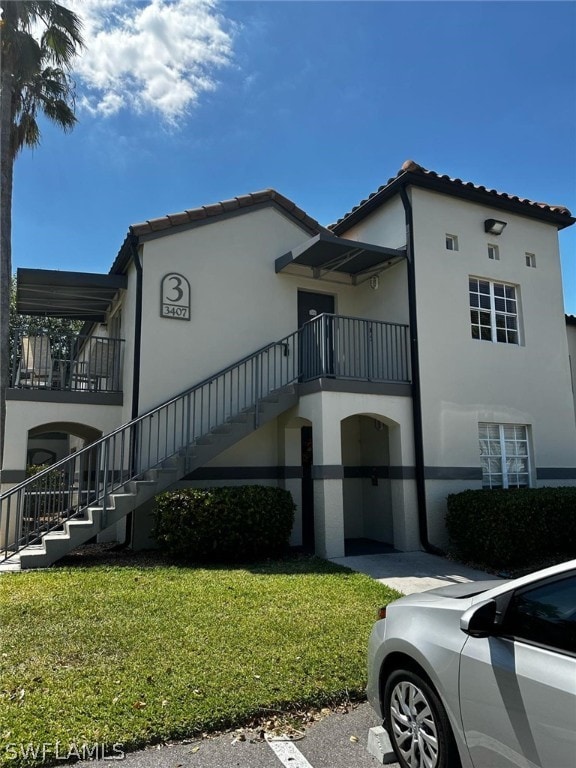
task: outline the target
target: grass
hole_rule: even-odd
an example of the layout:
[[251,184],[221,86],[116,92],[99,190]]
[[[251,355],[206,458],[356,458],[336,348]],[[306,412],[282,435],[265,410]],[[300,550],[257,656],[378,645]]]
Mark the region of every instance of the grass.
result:
[[61,568],[0,576],[0,766],[30,766],[55,762],[54,755],[21,756],[26,745],[61,744],[64,755],[71,745],[121,744],[123,750],[241,724],[264,710],[325,704],[345,696],[361,696],[365,685],[366,643],[377,607],[399,595],[364,576],[316,558],[298,557],[243,568],[187,568],[162,564],[151,567],[140,565]]

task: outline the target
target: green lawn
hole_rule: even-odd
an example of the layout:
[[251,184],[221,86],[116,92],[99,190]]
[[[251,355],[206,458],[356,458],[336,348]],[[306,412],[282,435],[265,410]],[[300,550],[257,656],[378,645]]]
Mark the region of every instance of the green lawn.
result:
[[[377,607],[399,595],[373,580],[316,558],[297,557],[253,567],[223,568],[189,568],[173,566],[75,567],[0,576],[0,766],[30,766],[42,763],[42,757],[15,758],[26,745],[61,744],[58,754],[67,754],[71,745],[122,744],[124,749],[239,724],[267,709],[299,704],[322,705],[347,695],[360,696],[365,685],[366,643]],[[47,763],[53,746],[45,749]]]

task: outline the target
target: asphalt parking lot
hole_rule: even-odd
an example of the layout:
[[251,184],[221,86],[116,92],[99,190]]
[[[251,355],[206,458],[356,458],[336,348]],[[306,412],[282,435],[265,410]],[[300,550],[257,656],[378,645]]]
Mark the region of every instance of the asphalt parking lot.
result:
[[[257,733],[242,732],[243,738],[238,738],[238,732],[225,733],[215,737],[144,750],[126,754],[120,763],[127,768],[283,768],[375,768],[382,764],[367,751],[368,733],[371,728],[381,724],[368,704],[351,707],[347,713],[334,713],[305,728],[302,737],[292,740],[262,740]],[[95,768],[110,768],[111,759],[77,763],[77,765]],[[388,768],[398,768],[398,763],[391,763]]]

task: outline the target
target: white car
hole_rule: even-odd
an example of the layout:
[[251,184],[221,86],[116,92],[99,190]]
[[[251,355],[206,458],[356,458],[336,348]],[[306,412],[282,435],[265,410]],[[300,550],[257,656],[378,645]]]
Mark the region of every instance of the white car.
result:
[[400,765],[405,768],[576,768],[576,559],[514,580],[460,584],[411,595],[387,605],[384,618],[374,624],[369,643],[368,674],[368,699],[383,721]]

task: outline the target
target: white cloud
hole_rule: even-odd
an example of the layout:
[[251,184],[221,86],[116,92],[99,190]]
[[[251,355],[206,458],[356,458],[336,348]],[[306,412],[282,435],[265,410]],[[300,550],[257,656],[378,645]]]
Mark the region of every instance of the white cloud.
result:
[[150,0],[146,3],[115,0],[63,0],[83,19],[86,48],[75,62],[74,72],[79,84],[79,106],[96,115],[111,116],[126,108],[139,112],[154,111],[169,123],[174,124],[194,106],[202,93],[213,90],[217,87],[216,70],[232,62],[233,48],[233,25],[218,12],[217,0]]

